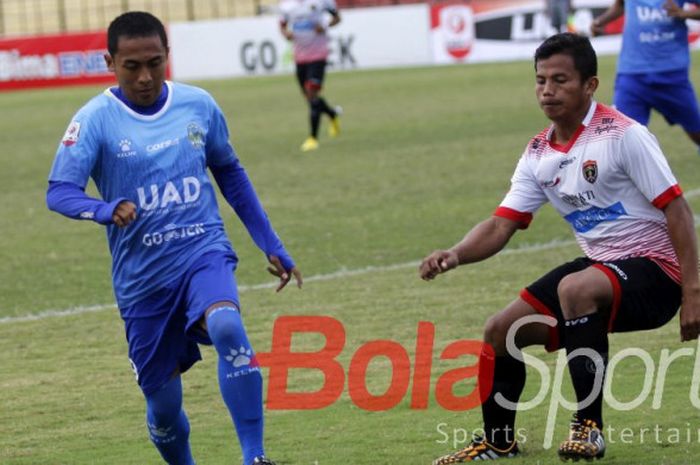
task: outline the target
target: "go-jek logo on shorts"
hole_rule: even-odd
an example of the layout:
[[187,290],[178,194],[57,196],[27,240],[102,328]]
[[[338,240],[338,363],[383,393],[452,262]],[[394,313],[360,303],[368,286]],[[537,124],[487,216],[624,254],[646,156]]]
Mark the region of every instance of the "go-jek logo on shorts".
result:
[[169,181],[163,186],[152,184],[147,189],[143,187],[138,187],[137,190],[139,205],[140,209],[147,212],[158,209],[163,209],[174,206],[193,203],[198,200],[201,192],[201,185],[199,180],[195,177],[186,177],[177,182]]
[[152,232],[145,234],[142,239],[142,243],[147,247],[156,246],[173,241],[185,239],[203,234],[206,232],[203,224],[201,222],[196,224],[185,225],[179,226],[174,224],[170,224],[165,227],[163,231]]

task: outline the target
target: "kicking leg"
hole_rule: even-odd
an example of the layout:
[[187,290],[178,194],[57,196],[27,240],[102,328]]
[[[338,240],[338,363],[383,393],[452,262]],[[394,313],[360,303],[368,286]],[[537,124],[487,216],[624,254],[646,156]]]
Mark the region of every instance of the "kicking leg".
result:
[[221,394],[233,420],[242,450],[245,465],[261,463],[259,458],[264,457],[263,432],[262,377],[242,322],[240,314],[232,302],[223,302],[211,306],[205,313],[206,328],[219,356],[218,365],[218,375]]

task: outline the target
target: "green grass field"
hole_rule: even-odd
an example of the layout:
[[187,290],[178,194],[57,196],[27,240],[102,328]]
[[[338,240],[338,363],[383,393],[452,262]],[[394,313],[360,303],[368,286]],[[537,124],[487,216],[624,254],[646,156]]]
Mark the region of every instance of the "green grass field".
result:
[[[344,105],[343,134],[335,141],[322,137],[320,151],[302,155],[297,149],[307,132],[306,109],[291,76],[207,82],[201,84],[215,95],[229,119],[233,141],[274,224],[308,280],[302,291],[290,287],[281,294],[255,285],[269,282],[264,260],[227,204],[221,204],[228,231],[241,260],[237,274],[247,328],[257,352],[270,351],[274,320],[281,315],[329,315],[343,323],[347,340],[339,359],[346,371],[355,352],[366,342],[383,338],[401,343],[413,358],[419,321],[430,321],[436,330],[429,408],[410,409],[410,391],[395,409],[377,412],[362,411],[349,399],[347,386],[338,402],[319,411],[266,410],[267,453],[281,465],[378,464],[424,465],[460,444],[464,432],[481,426],[480,409],[453,413],[436,404],[434,384],[446,370],[475,363],[472,357],[440,361],[442,349],[458,339],[480,339],[484,320],[515,297],[519,289],[564,260],[580,255],[566,224],[548,207],[539,212],[531,227],[514,238],[507,251],[486,262],[459,269],[429,284],[418,280],[416,262],[433,249],[452,245],[474,224],[492,212],[508,188],[511,173],[528,139],[548,124],[535,103],[532,64],[516,63],[330,74],[327,80],[327,100]],[[143,399],[130,370],[121,320],[111,305],[110,262],[102,227],[91,223],[71,221],[47,211],[44,202],[46,179],[56,147],[73,112],[100,89],[86,88],[0,94],[0,187],[0,465],[137,465],[161,463],[145,431]],[[677,319],[659,331],[611,336],[611,355],[629,346],[644,348],[656,370],[664,352],[684,348],[690,353],[674,362],[662,384],[655,374],[650,389],[664,394],[658,409],[653,408],[651,394],[631,411],[606,410],[606,420],[619,436],[610,436],[606,464],[691,465],[700,457],[700,413],[690,400],[696,344],[680,344]],[[185,406],[191,419],[193,451],[200,465],[240,464],[240,454],[228,415],[218,393],[214,351],[206,347],[203,360],[184,376]],[[683,188],[690,193],[700,188],[700,157],[678,127],[668,127],[657,114],[651,123]],[[556,449],[543,449],[550,391],[540,406],[520,414],[518,426],[527,437],[523,457],[507,463],[528,465],[556,463]],[[643,390],[645,366],[640,359],[627,358],[616,367],[611,390],[620,402],[632,402]],[[370,365],[366,379],[370,392],[379,395],[389,387],[391,368],[386,359],[377,357]],[[291,391],[314,391],[322,386],[319,372],[299,370],[290,377]],[[598,100],[609,103],[613,81],[614,59],[602,58]],[[303,335],[294,338],[295,350],[317,350],[324,341],[317,335]],[[560,408],[555,422],[554,447],[565,436],[570,413]],[[532,399],[539,387],[539,375],[532,369],[524,399]],[[528,351],[553,367],[557,356],[538,349]],[[455,392],[466,395],[472,386],[465,381]],[[628,427],[633,435],[625,440],[618,433]],[[691,205],[700,212],[700,200],[691,195]],[[571,398],[567,373],[564,391]]]

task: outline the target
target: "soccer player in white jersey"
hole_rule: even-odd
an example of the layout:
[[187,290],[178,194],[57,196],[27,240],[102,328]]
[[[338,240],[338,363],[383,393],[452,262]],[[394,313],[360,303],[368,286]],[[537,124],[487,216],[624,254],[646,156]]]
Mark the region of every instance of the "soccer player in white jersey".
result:
[[[654,329],[671,320],[681,306],[680,331],[682,341],[696,339],[700,328],[700,290],[697,249],[693,215],[657,143],[645,127],[613,109],[595,102],[592,97],[598,85],[596,56],[588,38],[564,32],[546,39],[535,52],[536,94],[540,107],[553,124],[530,141],[515,170],[510,190],[492,216],[477,225],[451,249],[434,251],[423,260],[418,273],[427,281],[460,265],[484,260],[502,249],[516,231],[527,227],[538,208],[548,201],[570,225],[585,256],[557,267],[521,291],[519,297],[487,321],[484,332],[485,350],[480,360],[480,381],[485,437],[476,439],[466,448],[435,460],[435,465],[513,457],[520,452],[514,437],[515,411],[495,398],[498,393],[510,402],[517,403],[525,383],[525,364],[506,349],[507,330],[522,318],[540,314],[552,317],[546,322],[532,322],[519,328],[514,341],[519,348],[541,344],[551,351],[563,348],[571,355],[568,365],[579,407],[571,426],[570,437],[559,445],[559,458],[572,460],[602,458],[606,450],[602,432],[602,391],[608,348],[608,332]],[[592,402],[584,403],[590,394]]]
[[301,146],[301,150],[305,152],[319,149],[318,137],[319,127],[322,114],[326,114],[330,118],[329,135],[334,138],[340,132],[339,119],[341,111],[340,107],[331,107],[320,94],[322,88],[329,51],[328,43],[329,39],[327,30],[340,22],[341,18],[334,0],[284,0],[280,5],[281,14],[280,27],[281,32],[286,39],[293,42],[297,79],[303,94],[309,104],[310,134]]
[[[194,465],[189,443],[189,422],[182,405],[181,375],[201,358],[198,344],[214,344],[218,357],[218,379],[221,395],[235,425],[245,465],[273,463],[265,457],[263,441],[262,376],[242,322],[234,272],[238,260],[225,233],[208,168],[224,196],[270,263],[269,271],[280,279],[278,292],[294,277],[300,287],[302,276],[271,225],[231,144],[224,115],[210,95],[200,88],[166,81],[168,42],[163,24],[150,13],[130,12],[116,17],[107,30],[108,52],[105,57],[109,69],[114,72],[119,83],[91,100],[75,114],[59,146],[49,178],[48,208],[74,219],[91,220],[105,226],[112,258],[113,285],[119,310],[125,325],[129,359],[146,402],[146,419],[150,438],[167,464],[174,465]],[[88,197],[84,190],[90,176],[94,181],[102,199]]]

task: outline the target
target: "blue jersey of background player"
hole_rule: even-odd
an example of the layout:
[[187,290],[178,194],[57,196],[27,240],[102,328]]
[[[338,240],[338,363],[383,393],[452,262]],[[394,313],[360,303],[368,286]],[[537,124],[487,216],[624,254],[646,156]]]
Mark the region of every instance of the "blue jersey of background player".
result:
[[[214,344],[219,357],[218,374],[221,393],[235,425],[243,453],[244,465],[273,463],[264,457],[263,438],[262,378],[238,311],[239,301],[233,274],[238,260],[225,234],[212,184],[207,173],[208,167],[221,190],[271,264],[269,271],[280,279],[279,292],[293,276],[301,287],[302,277],[267,218],[255,192],[230,143],[225,118],[211,96],[199,88],[165,81],[169,46],[162,22],[146,12],[127,12],[109,24],[107,64],[116,76],[119,85],[92,99],[74,116],[59,146],[50,176],[47,202],[49,208],[72,218],[92,220],[106,225],[113,266],[114,289],[129,344],[129,357],[146,400],[147,424],[151,439],[167,464],[195,464],[189,445],[189,423],[182,406],[181,374],[201,358],[197,343]],[[91,176],[103,200],[89,197],[83,190]]]
[[684,10],[685,4],[700,4],[700,0],[615,0],[614,4],[605,12],[593,21],[592,31],[594,35],[603,33],[605,25],[625,14],[622,49],[619,58],[613,103],[621,111],[644,125],[648,124],[651,109],[655,109],[664,116],[670,124],[680,124],[692,140],[700,147],[700,114],[695,93],[689,78],[689,66],[690,62],[686,19],[700,19],[700,9]]

